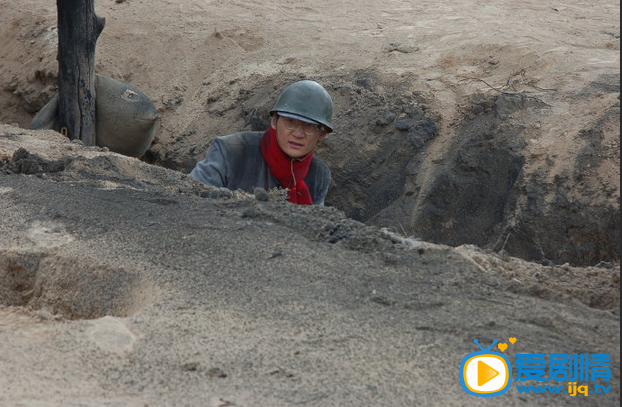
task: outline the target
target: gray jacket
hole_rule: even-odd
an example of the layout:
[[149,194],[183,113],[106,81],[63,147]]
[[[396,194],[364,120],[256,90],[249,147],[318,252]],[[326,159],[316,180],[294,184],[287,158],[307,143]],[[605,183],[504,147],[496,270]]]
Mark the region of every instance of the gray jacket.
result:
[[[252,194],[257,187],[268,189],[281,187],[276,179],[271,175],[270,171],[261,154],[260,143],[264,132],[242,132],[214,139],[208,151],[205,159],[197,164],[189,175],[195,179],[209,186],[222,187],[232,190],[243,190]],[[330,171],[328,167],[315,156],[311,162],[308,174],[305,180],[311,194],[314,205],[324,205],[331,178]]]

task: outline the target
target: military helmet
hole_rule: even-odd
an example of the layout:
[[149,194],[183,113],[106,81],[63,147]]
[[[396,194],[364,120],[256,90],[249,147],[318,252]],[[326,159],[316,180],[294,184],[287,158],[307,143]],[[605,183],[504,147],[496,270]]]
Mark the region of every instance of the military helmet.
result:
[[270,113],[271,115],[275,113],[279,114],[283,116],[295,118],[304,121],[320,124],[326,127],[329,133],[333,131],[332,121],[333,117],[333,103],[329,94],[319,83],[309,80],[303,80],[290,85],[282,92]]

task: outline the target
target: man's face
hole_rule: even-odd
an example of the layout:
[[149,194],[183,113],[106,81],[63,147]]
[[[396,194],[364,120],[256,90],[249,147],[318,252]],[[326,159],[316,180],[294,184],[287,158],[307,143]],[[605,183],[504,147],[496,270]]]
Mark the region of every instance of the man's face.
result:
[[290,118],[278,116],[276,113],[272,118],[271,125],[276,131],[278,143],[283,152],[292,158],[304,158],[314,151],[318,143],[328,136],[326,132],[322,127],[321,129],[316,125]]

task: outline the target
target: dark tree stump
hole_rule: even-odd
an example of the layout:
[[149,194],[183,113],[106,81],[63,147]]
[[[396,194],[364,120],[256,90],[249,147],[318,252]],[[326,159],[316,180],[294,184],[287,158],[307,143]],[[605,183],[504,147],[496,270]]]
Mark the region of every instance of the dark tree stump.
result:
[[70,138],[82,140],[85,145],[96,145],[96,113],[95,70],[94,66],[96,42],[104,27],[105,20],[96,16],[94,8],[94,0],[57,0],[59,47],[58,53],[59,69],[58,81],[59,93],[58,120],[61,132]]

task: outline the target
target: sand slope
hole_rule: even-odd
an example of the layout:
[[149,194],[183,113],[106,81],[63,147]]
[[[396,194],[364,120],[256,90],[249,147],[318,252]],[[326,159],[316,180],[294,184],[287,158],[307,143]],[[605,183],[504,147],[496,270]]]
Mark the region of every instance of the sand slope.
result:
[[28,132],[3,125],[0,129],[0,301],[0,403],[4,406],[357,406],[432,406],[497,405],[498,400],[466,399],[457,379],[459,363],[466,354],[476,351],[474,337],[488,347],[494,339],[519,338],[505,353],[514,361],[518,353],[586,352],[612,354],[613,369],[610,394],[583,398],[520,395],[514,388],[502,399],[505,406],[535,405],[610,406],[619,404],[619,268],[544,267],[466,246],[456,249],[416,241],[350,220],[333,208],[299,207],[279,201],[259,202],[252,197],[227,199],[201,199],[203,187],[180,173],[146,165],[137,160],[69,142],[53,132]]

